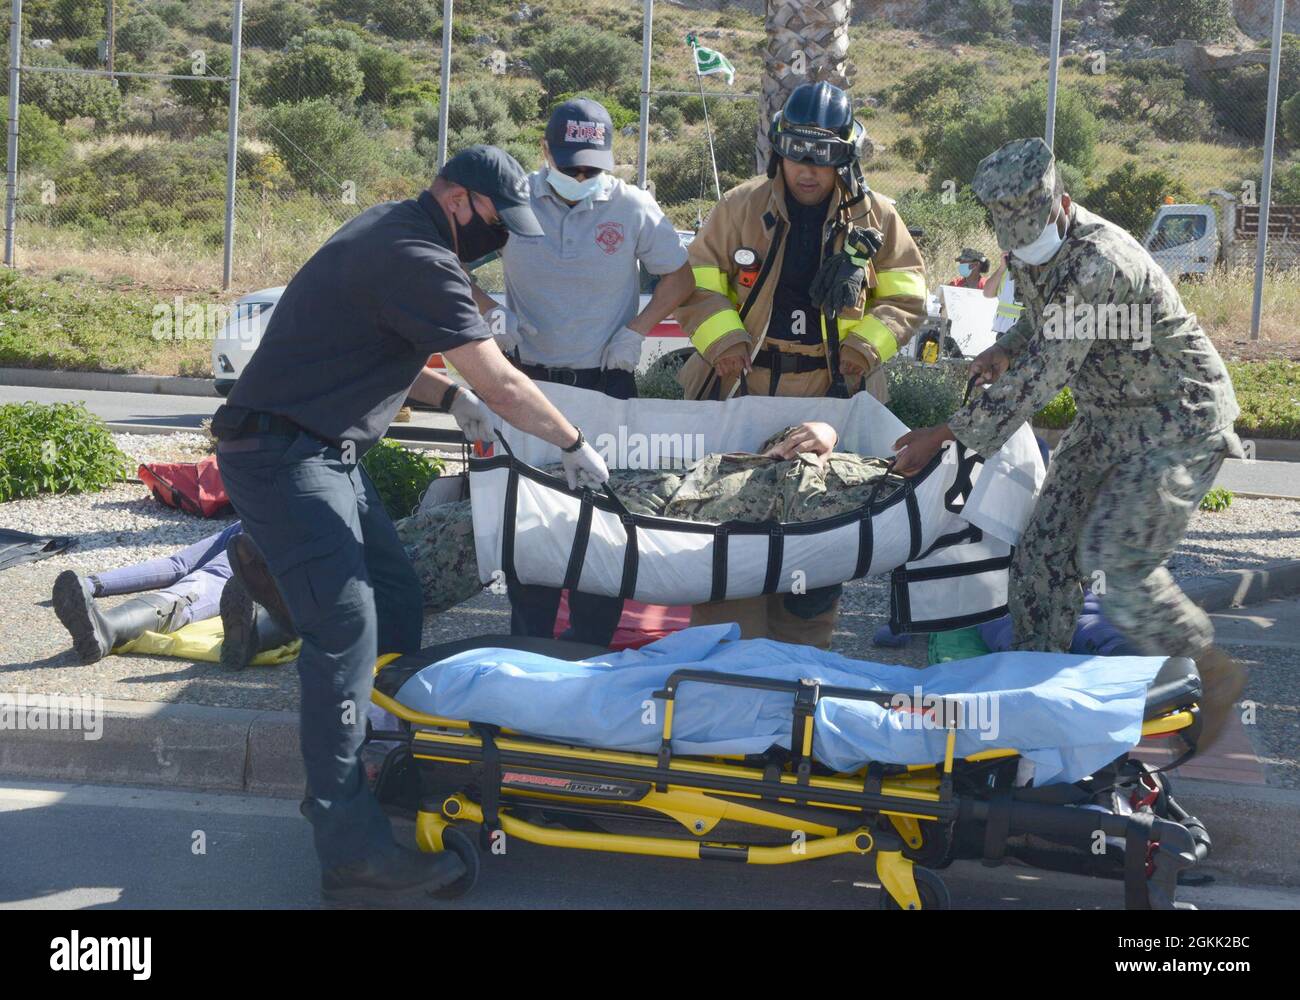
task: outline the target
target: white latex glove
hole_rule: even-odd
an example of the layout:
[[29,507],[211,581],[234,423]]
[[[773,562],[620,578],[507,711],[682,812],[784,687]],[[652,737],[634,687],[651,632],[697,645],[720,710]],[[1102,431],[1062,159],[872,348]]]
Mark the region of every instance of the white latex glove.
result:
[[602,354],[601,364],[602,368],[635,372],[637,366],[640,362],[645,339],[642,335],[625,326],[617,331],[606,345]]
[[588,442],[584,442],[583,446],[574,453],[562,452],[562,463],[570,489],[597,489],[609,479],[609,473],[603,458]]
[[467,440],[491,442],[494,437],[492,411],[467,387],[461,386],[450,406],[450,412]]
[[485,315],[485,319],[493,333],[494,338],[498,346],[504,354],[510,355],[519,349],[522,339],[518,317],[513,311],[504,306],[499,306]]

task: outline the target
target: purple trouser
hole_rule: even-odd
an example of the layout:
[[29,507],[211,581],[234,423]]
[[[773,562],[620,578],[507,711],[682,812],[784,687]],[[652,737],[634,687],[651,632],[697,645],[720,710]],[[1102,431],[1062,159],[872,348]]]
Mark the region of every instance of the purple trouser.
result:
[[175,630],[191,622],[204,620],[218,615],[221,592],[232,572],[225,552],[228,540],[242,531],[241,523],[236,521],[221,532],[211,535],[172,555],[89,576],[94,588],[94,597],[99,597],[158,590],[177,599],[181,604],[172,620]]

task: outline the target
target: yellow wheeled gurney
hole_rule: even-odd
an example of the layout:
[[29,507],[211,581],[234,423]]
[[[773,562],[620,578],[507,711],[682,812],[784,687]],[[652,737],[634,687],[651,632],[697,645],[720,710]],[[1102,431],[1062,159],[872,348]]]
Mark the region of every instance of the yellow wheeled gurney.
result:
[[[380,658],[372,700],[398,720],[397,728],[367,733],[367,755],[383,752],[374,790],[386,809],[415,816],[418,846],[425,851],[455,850],[469,871],[446,895],[469,892],[478,876],[480,848],[504,836],[551,847],[758,865],[791,864],[843,854],[873,857],[884,909],[947,908],[949,895],[936,871],[960,859],[1018,859],[1037,867],[1122,879],[1129,908],[1174,908],[1178,875],[1209,855],[1210,841],[1204,827],[1173,800],[1168,775],[1126,754],[1080,782],[1034,788],[1017,780],[1022,758],[1012,749],[993,749],[955,758],[955,730],[949,729],[945,759],[921,766],[874,762],[853,773],[833,773],[812,758],[814,715],[819,698],[862,699],[888,705],[893,694],[688,669],[675,672],[655,697],[665,701],[658,753],[599,750],[523,735],[502,728],[419,713],[394,700],[399,689],[419,670],[459,653],[480,648],[519,649],[574,661],[607,652],[596,647],[554,640],[486,636],[427,648],[419,653]],[[674,702],[694,683],[788,692],[794,705],[791,748],[742,757],[686,756],[672,750]],[[1200,679],[1190,658],[1169,658],[1149,687],[1142,736],[1180,739],[1190,757],[1199,734]]]

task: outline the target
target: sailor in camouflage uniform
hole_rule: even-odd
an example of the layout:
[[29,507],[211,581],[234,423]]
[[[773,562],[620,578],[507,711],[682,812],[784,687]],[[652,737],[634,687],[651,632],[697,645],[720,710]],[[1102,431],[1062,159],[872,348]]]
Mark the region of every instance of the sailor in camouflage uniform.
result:
[[1195,656],[1205,685],[1203,746],[1211,742],[1244,684],[1244,670],[1213,645],[1213,628],[1206,614],[1185,596],[1165,566],[1226,457],[1243,453],[1232,427],[1239,410],[1226,368],[1193,314],[1187,311],[1168,276],[1127,232],[1070,201],[1050,149],[1041,138],[1009,142],[980,163],[973,182],[974,193],[989,207],[1001,248],[1011,251],[1011,271],[1025,306],[1021,318],[970,366],[988,387],[943,425],[912,431],[899,440],[898,472],[913,475],[951,438],[988,457],[1064,387],[1070,386],[1079,412],[1053,456],[1048,476],[1011,566],[1009,602],[1016,650],[1068,651],[1086,585],[1093,584],[1111,621],[1146,654]]

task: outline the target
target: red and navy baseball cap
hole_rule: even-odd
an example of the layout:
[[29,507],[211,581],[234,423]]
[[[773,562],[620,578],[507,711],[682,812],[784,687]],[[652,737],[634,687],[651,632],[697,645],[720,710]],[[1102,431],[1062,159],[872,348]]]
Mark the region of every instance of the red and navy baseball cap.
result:
[[545,133],[545,139],[557,167],[583,166],[612,171],[614,167],[613,148],[613,124],[610,115],[600,103],[589,99],[575,99],[563,103],[552,112]]
[[527,175],[521,166],[510,154],[495,146],[473,145],[449,158],[439,172],[439,176],[490,198],[501,220],[511,233],[520,236],[539,236],[545,234],[532,209]]

